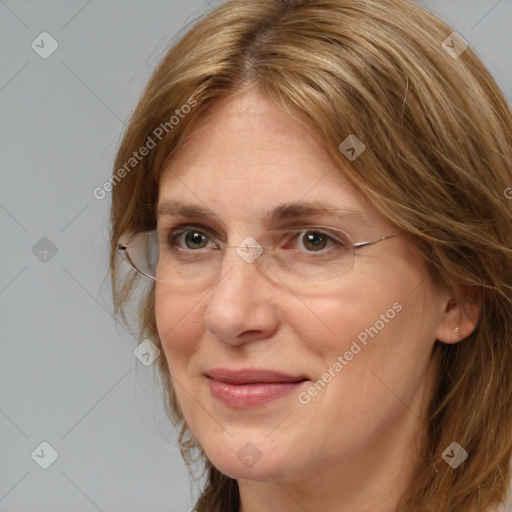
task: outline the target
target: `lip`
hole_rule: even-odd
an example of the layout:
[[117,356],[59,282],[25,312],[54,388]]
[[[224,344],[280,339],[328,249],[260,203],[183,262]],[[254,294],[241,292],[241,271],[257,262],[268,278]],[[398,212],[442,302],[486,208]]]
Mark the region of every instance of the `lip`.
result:
[[307,380],[307,377],[300,375],[293,375],[273,370],[259,369],[253,369],[231,370],[223,368],[219,368],[217,369],[213,369],[205,373],[206,376],[214,380],[236,385],[262,383],[295,383]]
[[304,376],[286,374],[278,371],[259,369],[230,370],[226,369],[215,369],[204,373],[209,381],[211,391],[213,396],[224,404],[234,408],[246,409],[261,406],[285,396],[298,389],[308,379]]

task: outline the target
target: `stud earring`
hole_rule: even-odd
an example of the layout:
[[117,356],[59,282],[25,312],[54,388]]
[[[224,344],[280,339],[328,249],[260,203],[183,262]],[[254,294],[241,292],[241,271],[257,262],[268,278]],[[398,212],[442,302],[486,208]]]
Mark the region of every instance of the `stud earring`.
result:
[[459,328],[460,330],[460,324],[458,324],[454,330],[453,328],[453,332],[454,332],[458,335],[460,335]]

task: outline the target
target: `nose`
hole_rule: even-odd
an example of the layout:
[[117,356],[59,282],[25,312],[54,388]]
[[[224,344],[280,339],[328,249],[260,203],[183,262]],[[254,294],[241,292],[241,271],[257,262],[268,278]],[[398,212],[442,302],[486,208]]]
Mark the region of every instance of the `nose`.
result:
[[242,345],[249,342],[270,338],[278,327],[278,317],[276,304],[273,299],[276,294],[275,288],[261,272],[260,266],[257,260],[245,258],[231,248],[227,250],[224,256],[221,275],[207,296],[208,300],[204,315],[205,329],[221,341],[234,346]]

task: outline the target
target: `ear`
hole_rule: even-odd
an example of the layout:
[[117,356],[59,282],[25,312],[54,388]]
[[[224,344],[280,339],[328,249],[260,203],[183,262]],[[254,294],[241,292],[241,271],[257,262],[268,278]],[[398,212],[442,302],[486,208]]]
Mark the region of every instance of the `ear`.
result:
[[480,315],[482,307],[482,294],[481,289],[473,286],[460,286],[454,293],[450,293],[443,305],[442,315],[436,332],[437,340],[442,343],[453,344],[463,340],[473,333],[477,325]]

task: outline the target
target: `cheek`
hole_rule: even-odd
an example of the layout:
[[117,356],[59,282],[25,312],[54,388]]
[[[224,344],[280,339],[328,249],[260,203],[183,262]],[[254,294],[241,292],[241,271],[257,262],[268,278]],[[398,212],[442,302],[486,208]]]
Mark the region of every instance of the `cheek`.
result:
[[[372,340],[391,330],[390,325],[400,326],[403,320],[403,305],[400,299],[405,295],[391,286],[386,289],[373,290],[371,286],[376,280],[368,280],[368,286],[364,286],[364,279],[358,279],[356,283],[345,282],[343,287],[332,291],[329,295],[322,298],[316,297],[309,299],[302,297],[300,304],[296,304],[293,310],[290,310],[286,317],[296,336],[306,342],[312,350],[327,357],[336,357],[349,349],[353,341],[357,341],[363,348]],[[325,363],[329,362],[326,358]]]
[[[420,413],[422,390],[427,381],[428,367],[435,338],[433,328],[436,321],[435,310],[425,307],[425,291],[420,287],[413,292],[409,283],[372,290],[370,280],[367,286],[348,286],[334,299],[308,304],[315,314],[295,314],[294,330],[308,346],[310,358],[314,363],[316,382],[300,397],[304,419],[310,430],[319,430],[329,450],[337,450],[336,444],[339,440],[331,436],[332,431],[337,430],[356,447],[374,431],[378,431],[406,417],[413,422],[417,420],[410,410]],[[410,279],[418,284],[415,275]]]
[[337,376],[343,373],[343,377],[333,379],[332,389],[350,393],[366,379],[375,377],[370,370],[382,376],[391,386],[394,382],[401,387],[406,386],[408,380],[414,381],[429,362],[435,339],[436,314],[434,309],[427,307],[424,287],[420,286],[422,275],[416,272],[403,273],[395,282],[388,281],[384,287],[381,280],[360,275],[356,282],[345,281],[345,285],[327,299],[306,301],[287,319],[295,334],[308,348],[313,357],[316,378],[320,378],[329,370]]
[[181,371],[188,360],[199,347],[199,343],[203,330],[203,316],[202,312],[204,308],[201,302],[198,302],[196,293],[195,298],[189,297],[184,293],[171,293],[164,286],[156,286],[155,293],[155,312],[158,331],[171,372],[175,369]]

